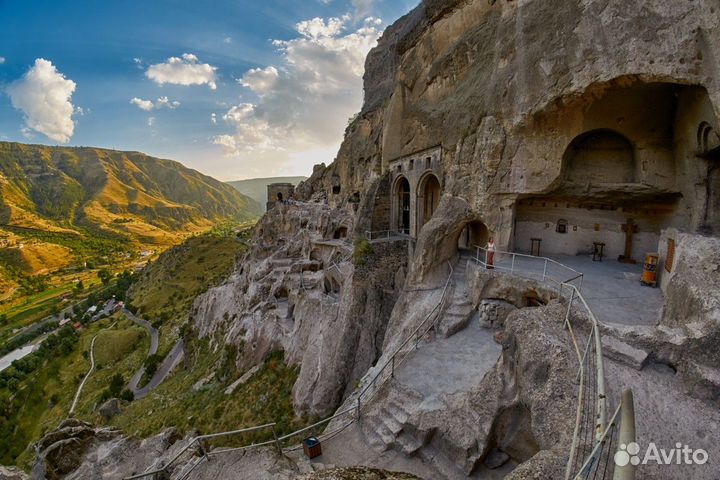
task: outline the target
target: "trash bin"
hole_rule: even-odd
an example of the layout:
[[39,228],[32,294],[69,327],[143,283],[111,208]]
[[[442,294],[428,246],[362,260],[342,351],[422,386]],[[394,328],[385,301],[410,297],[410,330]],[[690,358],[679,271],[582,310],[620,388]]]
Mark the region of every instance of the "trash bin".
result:
[[659,253],[647,253],[645,257],[643,273],[641,279],[641,284],[647,286],[655,287],[657,284],[657,269],[659,261]]
[[303,449],[306,456],[310,459],[312,459],[322,455],[321,443],[317,437],[309,437],[303,440]]

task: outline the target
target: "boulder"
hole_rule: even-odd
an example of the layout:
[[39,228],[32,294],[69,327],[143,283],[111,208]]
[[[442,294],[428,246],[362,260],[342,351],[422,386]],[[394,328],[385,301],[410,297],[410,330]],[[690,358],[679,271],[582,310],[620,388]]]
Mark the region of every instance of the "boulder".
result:
[[116,398],[112,398],[105,402],[98,410],[103,419],[107,422],[121,412],[121,408],[120,401]]

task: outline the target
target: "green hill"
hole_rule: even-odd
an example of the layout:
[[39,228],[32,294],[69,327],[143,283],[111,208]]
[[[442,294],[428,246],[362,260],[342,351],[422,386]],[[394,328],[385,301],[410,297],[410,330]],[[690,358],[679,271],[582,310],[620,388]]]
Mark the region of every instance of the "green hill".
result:
[[267,186],[274,183],[291,183],[296,185],[307,179],[307,177],[297,176],[295,177],[282,177],[260,178],[227,182],[227,183],[243,194],[251,198],[255,201],[262,205],[264,210],[267,200]]
[[[18,312],[6,310],[19,302],[52,287],[62,287],[67,290],[78,281],[98,283],[94,270],[103,267],[114,271],[135,266],[156,253],[179,243],[192,234],[208,230],[219,223],[240,223],[254,220],[263,213],[261,205],[228,185],[173,161],[154,158],[138,152],[125,152],[93,148],[52,147],[5,142],[0,142],[0,313],[11,317]],[[28,308],[45,311],[45,297],[42,308],[26,301]],[[56,291],[53,298],[65,292]]]

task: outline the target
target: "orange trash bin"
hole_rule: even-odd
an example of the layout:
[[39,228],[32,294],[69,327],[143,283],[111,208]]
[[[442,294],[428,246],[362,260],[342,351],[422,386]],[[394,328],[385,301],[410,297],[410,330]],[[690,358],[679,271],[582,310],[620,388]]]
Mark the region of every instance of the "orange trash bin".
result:
[[643,273],[642,272],[641,283],[642,285],[654,287],[657,285],[657,269],[659,262],[659,253],[647,253],[645,257]]

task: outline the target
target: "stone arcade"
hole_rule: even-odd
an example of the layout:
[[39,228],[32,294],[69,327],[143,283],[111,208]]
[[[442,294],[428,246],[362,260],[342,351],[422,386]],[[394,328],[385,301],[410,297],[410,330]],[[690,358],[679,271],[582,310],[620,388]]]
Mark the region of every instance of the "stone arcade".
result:
[[[487,224],[479,220],[464,221],[456,230],[458,248],[465,249],[486,245],[489,234],[501,237],[503,249],[542,255],[586,255],[592,253],[594,244],[603,245],[605,257],[640,263],[646,253],[658,251],[661,232],[668,227],[700,232],[720,231],[720,172],[720,141],[711,104],[704,88],[663,82],[645,82],[631,78],[619,78],[588,90],[584,95],[564,101],[562,106],[537,121],[538,131],[528,132],[521,142],[548,150],[544,156],[545,170],[540,178],[517,193],[504,192],[505,216],[498,222]],[[404,233],[415,239],[438,208],[448,166],[443,163],[443,149],[439,146],[389,161],[385,167],[391,206],[388,217],[372,223],[372,230],[391,230]],[[521,173],[517,179],[512,171],[506,187],[525,182]],[[479,211],[477,218],[487,218],[487,212]],[[536,239],[535,251],[531,251],[532,239]]]

